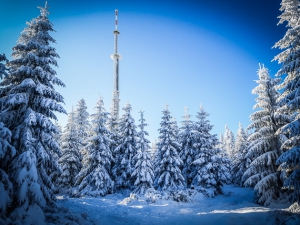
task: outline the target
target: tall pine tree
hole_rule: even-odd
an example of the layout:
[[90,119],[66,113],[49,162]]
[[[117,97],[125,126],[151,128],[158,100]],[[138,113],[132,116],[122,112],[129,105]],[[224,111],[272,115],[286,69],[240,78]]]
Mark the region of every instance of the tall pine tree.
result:
[[90,138],[86,147],[87,151],[87,156],[86,162],[84,166],[76,178],[77,179],[76,183],[79,185],[79,189],[80,195],[100,196],[104,196],[109,193],[113,193],[114,183],[111,178],[110,173],[111,164],[113,161],[113,159],[110,147],[112,140],[109,139],[110,131],[106,127],[106,122],[108,118],[109,113],[105,111],[104,106],[103,100],[100,96],[100,98],[95,109],[96,113],[91,115],[92,119],[92,124],[94,132],[92,137]]
[[243,186],[243,183],[242,178],[245,172],[249,167],[251,161],[246,155],[248,151],[248,145],[249,145],[247,140],[248,136],[247,132],[243,129],[243,127],[241,123],[239,123],[239,126],[236,137],[235,152],[232,171],[231,170],[232,175],[232,179],[233,183],[239,186]]
[[192,178],[191,186],[197,190],[202,192],[206,195],[212,197],[221,192],[221,188],[222,184],[227,182],[227,180],[231,178],[228,170],[224,164],[222,157],[220,157],[220,149],[216,148],[218,141],[216,135],[209,134],[213,126],[211,125],[209,120],[207,120],[208,113],[200,105],[200,111],[198,112],[196,117],[198,120],[195,124],[195,130],[197,131],[195,134],[195,140],[193,144],[195,151],[195,159],[192,163],[193,165],[193,169],[189,177]]
[[175,191],[179,189],[183,189],[185,186],[185,181],[180,169],[183,163],[179,156],[180,144],[176,140],[176,131],[172,128],[173,122],[171,119],[170,113],[167,107],[162,111],[163,115],[160,129],[159,130],[160,135],[159,136],[159,141],[157,149],[155,168],[155,179],[154,183],[156,188],[163,191]]
[[295,116],[293,121],[289,123],[277,132],[287,137],[285,139],[281,147],[284,152],[278,159],[276,164],[280,165],[279,168],[282,172],[282,178],[284,182],[283,186],[291,191],[289,197],[292,202],[296,201],[300,202],[300,122],[299,107],[300,89],[300,76],[299,72],[300,64],[300,24],[299,17],[300,13],[299,6],[299,0],[282,0],[280,9],[282,13],[279,17],[280,19],[279,24],[287,23],[288,30],[282,39],[277,42],[274,47],[284,50],[273,59],[282,64],[281,68],[276,75],[279,76],[286,76],[283,82],[277,87],[282,90],[282,93],[278,100],[280,108],[280,110],[286,111],[291,115]]
[[115,159],[116,163],[114,166],[113,171],[114,176],[116,179],[115,181],[117,189],[131,188],[135,182],[131,176],[134,170],[135,162],[133,159],[137,152],[137,133],[136,128],[135,121],[131,115],[132,107],[128,102],[124,108],[123,107],[124,113],[121,119],[120,117],[119,128],[120,139],[118,145],[114,150]]
[[[43,223],[43,213],[40,207],[48,203],[50,204],[55,199],[53,193],[55,189],[49,175],[60,168],[51,151],[60,154],[60,150],[57,143],[53,138],[53,134],[57,133],[57,129],[50,119],[57,119],[54,112],[66,113],[62,106],[58,103],[63,103],[63,97],[54,89],[54,85],[65,86],[61,80],[56,76],[56,71],[50,66],[57,66],[56,58],[58,58],[56,51],[50,44],[56,42],[49,33],[53,31],[53,26],[48,17],[48,8],[46,4],[45,8],[40,7],[40,15],[27,23],[28,26],[22,32],[17,44],[13,49],[12,56],[15,58],[7,64],[11,74],[0,82],[0,95],[4,104],[2,113],[0,119],[12,132],[12,144],[16,150],[16,155],[10,165],[10,171],[14,188],[14,203],[11,208],[12,211],[10,217],[14,220],[18,220],[22,223],[31,223],[38,218],[41,218],[40,222]],[[35,218],[32,217],[32,212],[35,212]]]
[[192,121],[190,119],[190,115],[188,114],[188,110],[189,109],[185,108],[185,112],[184,121],[182,121],[182,125],[181,129],[180,138],[181,150],[179,154],[181,159],[183,162],[182,169],[182,173],[185,179],[185,180],[187,187],[191,187],[190,186],[192,180],[192,178],[190,175],[192,168],[192,163],[195,159],[194,142],[195,137],[194,125]]
[[141,114],[140,123],[138,126],[140,130],[137,135],[138,136],[137,145],[137,153],[134,157],[133,159],[136,163],[135,165],[135,169],[132,175],[132,176],[135,180],[134,185],[136,187],[133,193],[144,195],[147,189],[152,188],[153,186],[154,172],[153,174],[152,162],[150,152],[150,144],[149,146],[150,141],[145,137],[148,136],[148,132],[143,129],[149,124],[146,124],[143,115],[144,112],[141,111],[140,114]]
[[62,137],[62,142],[61,146],[62,150],[62,155],[59,161],[62,170],[62,174],[60,175],[59,182],[59,189],[69,192],[71,191],[75,184],[75,179],[82,167],[81,160],[80,162],[81,156],[79,150],[81,146],[75,121],[75,114],[73,110],[68,114],[68,121],[63,132]]
[[257,80],[258,86],[251,93],[259,95],[256,99],[257,104],[254,107],[254,109],[261,109],[251,114],[250,119],[252,122],[247,129],[254,129],[254,133],[250,135],[248,139],[250,142],[249,150],[245,157],[250,158],[252,161],[249,167],[245,172],[243,178],[245,181],[245,186],[255,187],[255,201],[260,204],[268,205],[279,196],[281,187],[280,174],[277,170],[276,161],[281,153],[281,144],[279,135],[275,132],[283,125],[289,121],[289,117],[279,112],[276,101],[279,95],[275,88],[275,86],[281,81],[278,78],[272,79],[269,74],[269,70],[263,66],[258,69],[259,80]]

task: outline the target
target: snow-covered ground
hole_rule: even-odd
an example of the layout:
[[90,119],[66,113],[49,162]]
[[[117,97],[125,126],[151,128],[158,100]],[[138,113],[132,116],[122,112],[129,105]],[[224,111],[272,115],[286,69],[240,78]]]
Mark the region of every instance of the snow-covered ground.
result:
[[[91,197],[77,198],[70,198],[66,196],[57,195],[58,206],[68,209],[69,215],[81,216],[89,224],[109,225],[112,224],[128,224],[132,225],[139,224],[170,224],[168,225],[199,224],[204,225],[208,224],[227,225],[242,224],[244,225],[249,224],[254,225],[265,224],[275,224],[276,214],[273,210],[287,209],[290,204],[273,204],[269,207],[263,207],[252,202],[253,194],[253,190],[246,188],[240,188],[229,185],[223,186],[224,195],[220,195],[213,198],[208,198],[199,193],[194,198],[195,202],[182,203],[166,200],[159,200],[154,203],[148,203],[144,200],[130,199],[121,194],[116,194],[95,198]],[[300,218],[295,216],[286,223],[290,225],[295,224],[300,224]],[[82,221],[76,221],[80,224]]]

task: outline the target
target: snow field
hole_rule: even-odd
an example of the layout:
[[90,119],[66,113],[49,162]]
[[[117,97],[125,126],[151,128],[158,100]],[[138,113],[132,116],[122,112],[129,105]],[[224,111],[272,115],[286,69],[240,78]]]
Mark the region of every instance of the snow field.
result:
[[[107,225],[113,224],[148,225],[163,224],[182,225],[187,224],[191,225],[196,224],[206,225],[210,224],[227,225],[245,225],[274,224],[274,218],[271,213],[275,210],[285,209],[290,205],[286,204],[273,203],[271,207],[262,207],[252,202],[254,191],[247,188],[241,188],[230,185],[223,186],[224,195],[219,195],[214,198],[209,198],[200,193],[192,197],[195,202],[184,203],[180,203],[168,200],[158,200],[154,203],[147,203],[146,199],[136,199],[128,197],[122,194],[114,194],[96,198],[89,197],[75,198],[70,198],[66,196],[57,196],[59,206],[66,207],[71,213],[87,215],[87,218],[96,224]],[[290,220],[288,224],[296,224],[297,220]]]

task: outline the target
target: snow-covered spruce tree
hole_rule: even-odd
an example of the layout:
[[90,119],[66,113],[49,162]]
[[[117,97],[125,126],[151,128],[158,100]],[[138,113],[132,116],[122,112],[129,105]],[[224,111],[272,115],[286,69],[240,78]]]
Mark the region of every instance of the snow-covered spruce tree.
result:
[[12,202],[13,194],[13,187],[9,177],[7,173],[9,165],[9,164],[14,156],[15,156],[16,152],[15,148],[10,144],[11,138],[11,133],[9,129],[5,127],[3,123],[1,121],[0,123],[0,224],[9,224],[9,222],[6,216],[7,208]]
[[80,159],[81,158],[79,150],[81,146],[79,138],[75,121],[75,112],[73,111],[68,114],[68,121],[63,132],[62,137],[62,142],[61,146],[62,154],[61,158],[59,159],[59,163],[61,167],[62,173],[59,179],[59,190],[64,191],[70,192],[72,187],[74,187],[76,177],[81,170],[82,166]]
[[96,113],[91,115],[92,121],[92,125],[94,132],[93,136],[89,138],[88,143],[85,147],[87,150],[86,162],[84,166],[76,178],[76,185],[79,185],[79,192],[82,196],[86,195],[95,196],[105,196],[105,195],[113,192],[114,183],[111,178],[110,174],[111,164],[113,161],[113,159],[110,147],[112,141],[109,139],[110,135],[110,131],[106,128],[106,122],[108,118],[109,113],[105,111],[104,106],[103,99],[100,97],[95,108]]
[[206,195],[212,197],[221,192],[221,188],[222,184],[227,182],[228,179],[230,179],[230,174],[228,170],[224,164],[221,156],[220,158],[220,149],[216,148],[218,141],[216,135],[209,134],[213,126],[211,125],[209,120],[207,120],[208,113],[200,105],[200,111],[198,112],[196,117],[198,120],[195,124],[195,140],[193,144],[195,151],[195,159],[192,164],[194,166],[190,175],[192,179],[191,187],[193,187],[197,190],[202,192]]
[[247,157],[245,157],[247,153],[248,149],[248,145],[249,145],[247,140],[248,136],[247,132],[243,129],[243,127],[241,123],[239,123],[239,127],[237,132],[235,146],[236,149],[233,163],[233,167],[231,171],[232,177],[232,182],[237,185],[239,186],[243,186],[242,178],[245,172],[249,167],[251,160]]
[[160,135],[159,136],[159,140],[157,152],[155,162],[156,160],[155,167],[155,179],[154,184],[156,188],[160,191],[176,191],[185,188],[185,181],[180,169],[183,163],[179,156],[180,144],[175,140],[176,138],[175,134],[176,130],[172,129],[173,122],[171,119],[170,113],[167,107],[162,111],[163,115],[160,129],[159,130]]
[[235,140],[233,132],[229,129],[227,125],[225,125],[225,132],[223,138],[225,148],[227,153],[231,160],[232,162],[235,154]]
[[113,172],[115,179],[115,185],[117,189],[131,189],[134,183],[134,179],[131,176],[134,170],[135,162],[133,159],[137,152],[137,133],[136,128],[135,121],[131,115],[132,107],[128,102],[124,108],[123,107],[124,113],[120,119],[119,124],[119,132],[120,138],[118,146],[114,150],[115,164],[113,168]]
[[179,155],[183,163],[182,168],[182,175],[184,176],[187,187],[190,187],[192,179],[190,176],[192,168],[192,163],[195,159],[195,153],[193,145],[194,145],[194,133],[195,133],[194,129],[194,125],[192,121],[190,119],[187,108],[185,108],[185,112],[184,121],[182,121],[182,125],[180,129],[181,129],[180,136],[181,151],[180,151]]
[[300,75],[299,71],[300,65],[299,61],[300,57],[300,24],[299,17],[300,13],[299,6],[299,0],[282,0],[280,9],[283,13],[279,16],[280,20],[278,24],[287,23],[288,30],[282,39],[273,46],[284,50],[273,59],[277,61],[283,65],[276,75],[279,76],[286,76],[283,82],[277,88],[282,90],[282,93],[278,100],[279,105],[281,110],[288,111],[290,115],[295,115],[294,120],[277,131],[288,138],[283,141],[282,147],[283,153],[277,160],[277,164],[282,172],[282,177],[284,181],[283,186],[290,190],[290,194],[289,199],[293,202],[297,201],[300,202],[300,124],[299,107],[300,87]]
[[48,20],[48,6],[40,7],[40,15],[27,23],[28,27],[23,30],[17,44],[13,49],[12,57],[16,58],[7,64],[11,74],[0,82],[0,90],[1,102],[5,103],[0,118],[12,133],[12,144],[16,150],[16,155],[10,165],[9,171],[14,190],[14,196],[13,203],[10,208],[10,218],[17,223],[43,223],[44,215],[40,207],[51,203],[54,199],[53,192],[55,189],[49,177],[53,171],[59,170],[58,164],[51,152],[61,153],[59,147],[52,135],[57,132],[57,128],[53,124],[50,119],[57,119],[53,111],[67,113],[59,103],[63,102],[63,97],[54,89],[54,85],[65,86],[57,77],[55,70],[50,66],[58,66],[55,58],[59,57],[55,49],[49,45],[56,41],[50,36],[49,32],[54,31],[52,23]]
[[152,162],[150,152],[150,144],[149,146],[150,141],[145,137],[148,135],[148,132],[144,130],[145,126],[149,125],[147,123],[146,125],[143,115],[144,112],[141,111],[140,114],[141,114],[140,123],[138,126],[140,130],[137,135],[138,136],[137,145],[137,153],[133,158],[133,159],[136,163],[134,173],[133,171],[132,176],[135,180],[134,185],[136,188],[132,192],[140,195],[144,195],[147,189],[154,187],[153,186],[153,181],[154,175],[152,166]]
[[254,129],[254,133],[249,136],[250,145],[247,153],[245,157],[251,159],[252,161],[249,167],[245,172],[243,176],[244,186],[254,187],[255,193],[255,201],[260,204],[268,205],[279,196],[282,185],[280,178],[280,172],[277,171],[276,161],[281,153],[281,144],[279,135],[275,132],[283,125],[290,121],[290,117],[279,112],[276,101],[279,95],[275,88],[275,86],[281,81],[278,78],[274,79],[270,77],[268,69],[263,66],[258,69],[259,80],[257,80],[258,86],[253,89],[252,93],[258,95],[254,109],[261,109],[250,115],[250,119],[252,122],[248,127],[248,129]]
[[75,123],[77,128],[78,136],[80,143],[84,146],[86,145],[86,141],[88,137],[88,135],[91,125],[89,121],[89,114],[87,111],[87,107],[84,99],[80,99],[82,100],[79,100],[75,111]]

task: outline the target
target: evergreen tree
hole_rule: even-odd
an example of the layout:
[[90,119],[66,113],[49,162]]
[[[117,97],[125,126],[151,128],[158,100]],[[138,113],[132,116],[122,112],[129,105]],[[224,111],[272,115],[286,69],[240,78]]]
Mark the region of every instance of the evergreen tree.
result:
[[82,99],[78,101],[77,107],[75,111],[75,120],[76,128],[78,133],[78,137],[80,142],[83,146],[86,145],[86,141],[88,137],[89,132],[91,125],[88,119],[89,119],[89,114],[87,111],[87,107],[84,99]]
[[12,184],[10,180],[11,178],[7,175],[8,168],[12,158],[15,156],[16,152],[15,148],[10,144],[11,139],[11,135],[12,135],[8,128],[7,129],[1,121],[0,123],[0,223],[3,224],[8,224],[9,222],[6,217],[7,207],[12,203],[13,193],[13,188]]
[[192,179],[191,186],[197,190],[202,192],[206,195],[212,197],[216,194],[221,192],[220,188],[222,184],[227,182],[227,180],[231,178],[228,170],[225,166],[220,155],[220,149],[216,148],[218,141],[216,135],[209,134],[213,126],[209,124],[211,122],[206,119],[209,114],[200,105],[200,110],[196,116],[198,120],[195,124],[195,128],[197,132],[195,134],[195,140],[193,144],[195,151],[195,159],[192,163],[194,167],[190,175]]
[[242,179],[243,175],[249,166],[251,162],[251,160],[247,157],[245,157],[247,153],[248,149],[248,142],[247,140],[248,136],[241,123],[239,123],[239,127],[237,132],[235,148],[236,148],[235,153],[233,164],[233,167],[231,172],[232,174],[233,183],[239,186],[243,186],[243,184]]
[[135,121],[130,114],[132,109],[131,105],[128,102],[123,109],[124,113],[119,123],[119,130],[120,138],[118,146],[114,150],[115,159],[116,163],[113,169],[114,176],[116,179],[115,181],[117,189],[130,188],[133,186],[134,182],[131,176],[134,170],[135,160],[133,160],[133,156],[135,156],[137,152],[136,141],[137,143],[137,133],[136,128]]
[[64,189],[69,192],[71,188],[74,187],[76,177],[81,170],[82,166],[80,159],[81,158],[79,150],[81,146],[79,141],[77,129],[75,121],[75,114],[73,110],[68,114],[68,121],[65,127],[64,131],[62,135],[62,155],[59,161],[62,171],[59,181],[60,185],[59,186],[60,189]]
[[[45,8],[39,6],[41,14],[27,23],[28,27],[23,30],[17,44],[13,49],[12,57],[16,58],[7,64],[10,71],[10,76],[4,78],[0,84],[0,94],[1,100],[4,104],[0,119],[12,133],[12,144],[16,150],[16,154],[9,169],[12,178],[14,198],[11,210],[10,217],[18,223],[33,223],[31,219],[41,218],[40,223],[43,223],[43,213],[40,207],[53,202],[54,198],[53,192],[55,189],[49,176],[55,171],[59,169],[57,162],[51,152],[61,153],[59,147],[52,135],[57,132],[57,128],[53,124],[50,119],[56,120],[55,112],[67,113],[59,103],[63,102],[63,97],[54,89],[53,85],[66,86],[57,78],[55,70],[50,66],[58,66],[55,58],[59,57],[55,49],[49,45],[56,41],[50,36],[49,32],[54,31],[52,23],[48,20],[48,8],[46,4]],[[35,218],[32,217],[32,212],[35,212]]]
[[223,139],[225,148],[226,151],[231,160],[233,160],[235,153],[235,140],[233,132],[229,129],[227,125],[225,125],[225,131]]
[[167,191],[175,191],[179,189],[183,189],[185,185],[185,181],[180,169],[183,163],[179,156],[180,144],[176,140],[176,131],[172,128],[173,122],[171,119],[170,113],[167,107],[162,111],[163,115],[161,124],[159,131],[160,134],[156,158],[155,173],[155,179],[154,184],[158,190]]
[[79,185],[79,189],[80,195],[103,196],[113,191],[114,183],[110,176],[110,170],[113,159],[110,147],[112,140],[109,139],[110,131],[106,127],[106,122],[108,118],[109,113],[105,111],[104,106],[103,100],[101,96],[97,103],[96,109],[96,113],[91,115],[92,119],[92,124],[94,132],[94,135],[90,138],[86,147],[87,151],[87,162],[85,163],[83,168],[77,176],[76,179],[76,184]]
[[192,163],[195,159],[194,142],[195,135],[194,126],[193,122],[190,120],[190,116],[188,112],[187,108],[185,108],[185,113],[184,120],[182,123],[181,131],[180,136],[180,140],[182,148],[182,149],[179,154],[180,157],[183,162],[182,171],[182,175],[184,176],[187,187],[191,187],[190,186],[192,179],[192,177],[190,177]]
[[143,116],[143,112],[141,110],[140,114],[141,114],[140,124],[137,126],[141,129],[140,130],[137,135],[138,136],[137,145],[137,153],[132,160],[136,161],[135,168],[134,172],[133,172],[132,176],[135,180],[134,185],[136,187],[133,193],[144,195],[147,189],[153,187],[153,180],[154,176],[152,166],[152,162],[150,153],[150,144],[149,146],[150,141],[145,137],[148,135],[148,132],[144,130],[145,126],[149,125],[145,123],[145,120]]
[[251,93],[259,95],[256,99],[257,104],[254,107],[254,109],[260,109],[252,114],[249,119],[253,122],[249,125],[248,129],[254,129],[254,133],[247,138],[250,142],[249,150],[245,157],[251,159],[252,161],[249,167],[245,172],[243,178],[245,186],[255,187],[255,201],[260,204],[268,205],[279,196],[282,185],[279,176],[279,172],[277,171],[277,167],[275,163],[281,153],[281,149],[280,148],[281,144],[279,135],[275,132],[283,125],[288,122],[290,118],[277,110],[278,108],[276,101],[279,95],[275,88],[275,86],[281,81],[278,78],[274,79],[270,78],[268,69],[263,66],[258,70],[259,81],[257,80],[258,85]]
[[282,0],[280,9],[282,13],[279,17],[280,19],[279,24],[287,23],[288,30],[282,39],[273,46],[284,50],[273,59],[282,64],[281,68],[276,75],[279,76],[286,76],[283,82],[277,88],[282,90],[282,93],[278,100],[280,108],[280,110],[287,111],[290,115],[295,116],[293,121],[289,123],[278,131],[287,138],[283,140],[282,146],[283,154],[278,158],[277,163],[282,173],[282,178],[284,181],[283,186],[291,191],[289,197],[292,202],[296,201],[300,202],[300,146],[300,131],[299,127],[300,121],[299,111],[300,107],[299,105],[300,89],[300,78],[299,69],[300,65],[299,61],[300,55],[300,24],[299,17],[300,13],[299,8],[299,0]]

